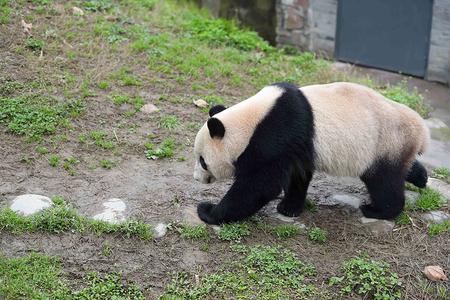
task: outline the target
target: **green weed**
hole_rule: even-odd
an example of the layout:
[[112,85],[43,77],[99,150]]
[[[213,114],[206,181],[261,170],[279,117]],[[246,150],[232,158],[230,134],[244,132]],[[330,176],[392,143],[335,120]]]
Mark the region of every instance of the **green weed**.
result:
[[152,238],[153,232],[150,225],[139,221],[131,220],[118,224],[114,224],[102,221],[88,219],[78,214],[71,206],[67,204],[61,196],[52,198],[54,205],[51,207],[30,216],[25,216],[18,214],[7,208],[0,211],[0,229],[14,233],[33,232],[45,232],[55,234],[65,232],[82,232],[89,230],[97,234],[119,234],[129,238],[135,236],[143,240],[147,240]]
[[96,12],[97,11],[106,11],[112,8],[113,6],[111,0],[87,0],[89,1],[84,1],[83,6],[85,10]]
[[97,131],[92,131],[90,134],[91,139],[94,140],[94,144],[104,149],[109,150],[114,148],[115,146],[112,140],[107,140],[107,134],[103,132]]
[[202,224],[200,225],[194,225],[182,224],[178,229],[180,233],[183,238],[192,239],[207,239],[209,236],[206,226]]
[[57,155],[54,154],[50,155],[50,156],[48,160],[49,161],[49,165],[53,167],[57,167],[59,165],[60,161],[60,157]]
[[408,225],[412,223],[411,220],[410,216],[407,213],[403,212],[395,219],[395,223],[398,225]]
[[299,226],[290,224],[281,224],[283,225],[279,225],[274,228],[273,229],[274,234],[275,233],[278,238],[287,238],[298,235],[301,231],[302,230]]
[[305,282],[306,278],[316,275],[315,268],[300,261],[293,252],[277,247],[270,247],[262,246],[248,247],[242,246],[240,252],[245,256],[238,261],[235,261],[215,273],[201,276],[197,284],[191,280],[187,273],[179,273],[175,275],[172,281],[167,287],[166,292],[160,299],[226,299],[230,297],[241,299],[310,299],[321,293],[314,286]]
[[94,273],[90,273],[85,279],[85,288],[78,291],[71,290],[66,280],[63,279],[61,261],[57,258],[51,257],[36,253],[32,253],[24,257],[8,259],[0,256],[0,290],[0,294],[8,299],[71,299],[75,300],[88,299],[144,299],[142,292],[133,284],[125,286],[122,282],[122,278],[117,274],[105,274],[104,276]]
[[98,88],[99,88],[103,90],[105,90],[109,88],[110,87],[110,83],[106,81],[101,81],[97,84]]
[[448,220],[446,220],[441,223],[431,224],[428,227],[428,235],[432,237],[450,231],[450,221]]
[[427,117],[430,111],[430,107],[425,103],[422,95],[416,90],[409,92],[406,81],[404,81],[394,86],[389,86],[384,89],[379,89],[380,92],[386,97],[394,101],[405,105],[413,109],[419,113],[423,117]]
[[447,202],[445,198],[437,191],[430,188],[424,188],[426,189],[421,189],[419,192],[420,194],[418,198],[415,203],[415,209],[419,210],[420,211],[429,211],[438,209],[443,206]]
[[167,116],[169,117],[164,117],[161,121],[161,125],[165,128],[171,130],[172,130],[179,126],[180,123],[177,117],[175,116]]
[[100,162],[100,166],[105,169],[112,169],[115,165],[115,163],[111,161],[106,159],[102,159]]
[[10,21],[11,13],[10,0],[0,0],[0,25],[4,24],[8,24]]
[[42,155],[44,155],[50,152],[49,151],[45,146],[37,146],[36,148],[36,152]]
[[25,47],[33,51],[34,52],[38,52],[42,51],[45,45],[45,43],[43,40],[32,38],[28,38],[25,42]]
[[372,298],[376,300],[395,299],[401,299],[401,283],[397,274],[390,271],[390,267],[387,263],[383,263],[369,260],[362,258],[356,258],[349,261],[345,262],[343,269],[344,273],[343,277],[334,277],[330,278],[330,285],[338,285],[340,288],[340,292],[344,295],[348,295],[353,292],[366,298]]
[[309,239],[312,241],[317,242],[322,244],[325,243],[327,234],[326,231],[318,227],[313,227],[315,228],[311,228],[308,232]]
[[[160,147],[155,149],[153,148],[146,150],[145,154],[148,159],[166,158],[170,158],[174,155],[175,147],[176,147],[175,140],[171,138],[167,138],[161,143]],[[152,143],[146,143],[146,147],[152,147]]]
[[445,181],[449,183],[450,183],[450,172],[447,168],[443,167],[439,167],[441,168],[437,168],[433,169],[431,176],[432,177]]
[[64,159],[63,168],[67,171],[68,171],[70,175],[75,175],[75,171],[74,168],[79,162],[79,160],[72,156],[71,156]]
[[219,239],[226,241],[239,241],[244,237],[250,235],[250,229],[248,224],[244,222],[238,223],[240,222],[237,222],[233,223],[223,224],[218,232],[218,235]]

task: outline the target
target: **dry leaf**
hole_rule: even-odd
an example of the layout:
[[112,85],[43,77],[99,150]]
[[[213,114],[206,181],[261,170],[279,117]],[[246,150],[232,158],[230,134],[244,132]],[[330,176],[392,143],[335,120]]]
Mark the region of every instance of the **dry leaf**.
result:
[[202,99],[198,99],[198,100],[193,101],[194,105],[198,106],[196,107],[204,108],[209,106],[209,105],[206,101]]
[[82,16],[84,15],[84,11],[81,9],[77,7],[73,7],[72,10],[74,15]]
[[446,275],[444,273],[443,269],[439,266],[426,266],[423,271],[423,272],[428,279],[434,281],[446,281],[447,279]]
[[26,23],[22,18],[21,22],[23,29],[25,33],[30,33],[32,28],[32,23]]

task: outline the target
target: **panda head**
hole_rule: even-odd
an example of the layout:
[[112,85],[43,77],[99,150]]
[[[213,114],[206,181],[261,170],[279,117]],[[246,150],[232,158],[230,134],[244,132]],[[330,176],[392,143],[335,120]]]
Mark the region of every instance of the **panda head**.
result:
[[219,179],[230,178],[234,173],[235,169],[230,156],[227,150],[224,142],[224,138],[226,135],[226,129],[222,121],[218,118],[213,116],[226,109],[223,105],[218,105],[211,108],[209,112],[210,117],[208,120],[199,131],[196,137],[194,147],[195,162],[194,175],[195,180],[205,183],[210,183]]

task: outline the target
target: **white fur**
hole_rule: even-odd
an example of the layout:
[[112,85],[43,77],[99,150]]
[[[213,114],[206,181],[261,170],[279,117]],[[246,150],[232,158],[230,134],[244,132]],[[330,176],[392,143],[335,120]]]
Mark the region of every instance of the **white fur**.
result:
[[[225,135],[223,139],[212,139],[209,134],[207,123],[205,123],[198,133],[195,140],[194,151],[196,162],[194,172],[194,178],[199,181],[206,183],[210,176],[219,179],[229,178],[233,176],[235,168],[233,164],[245,149],[249,142],[257,125],[273,106],[275,102],[282,94],[283,90],[276,86],[267,86],[260,91],[255,95],[213,116],[218,119],[224,124],[225,130]],[[199,156],[202,156],[208,166],[208,171],[203,170],[199,162]]]

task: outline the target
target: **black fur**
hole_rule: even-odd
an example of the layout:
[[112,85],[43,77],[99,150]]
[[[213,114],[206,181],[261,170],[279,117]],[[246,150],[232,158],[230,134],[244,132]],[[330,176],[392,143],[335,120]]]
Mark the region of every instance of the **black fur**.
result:
[[425,168],[419,161],[415,160],[411,168],[408,173],[406,180],[407,181],[411,183],[420,188],[425,188],[427,183],[428,178],[427,171]]
[[212,107],[211,107],[209,111],[209,116],[211,117],[220,112],[226,109],[226,107],[222,105],[216,105]]
[[207,124],[211,138],[223,138],[225,134],[225,129],[223,124],[219,119],[215,118],[210,118],[209,120],[208,118]]
[[236,170],[234,183],[219,204],[215,205],[207,202],[198,205],[198,216],[204,221],[211,224],[218,224],[241,220],[252,215],[270,201],[275,198],[284,190],[286,195],[278,207],[279,212],[291,216],[296,216],[302,211],[308,185],[314,170],[314,154],[313,141],[314,133],[312,108],[306,98],[296,86],[285,83],[275,84],[285,90],[272,109],[258,125],[247,147],[235,163]]

